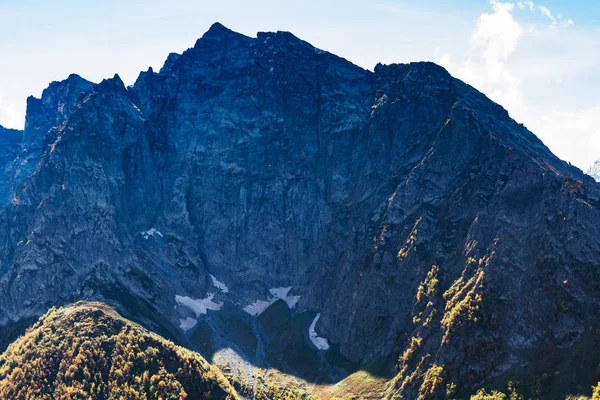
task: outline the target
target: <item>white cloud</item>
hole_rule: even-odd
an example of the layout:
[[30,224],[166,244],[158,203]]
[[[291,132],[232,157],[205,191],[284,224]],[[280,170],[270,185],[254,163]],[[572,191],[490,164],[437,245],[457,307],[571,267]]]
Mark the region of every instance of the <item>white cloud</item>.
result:
[[556,17],[554,17],[550,10],[547,8],[543,6],[538,6],[538,7],[542,14],[551,20],[553,25],[557,25],[558,22]]
[[[518,9],[537,11],[552,21],[552,25],[545,29],[524,29],[522,24],[515,18],[515,3],[501,2],[497,0],[491,0],[492,12],[481,14],[469,41],[473,54],[464,61],[456,63],[449,54],[442,53],[438,47],[433,55],[437,62],[449,70],[452,74],[470,84],[507,109],[513,118],[526,124],[558,157],[575,162],[584,170],[600,157],[600,105],[579,109],[562,111],[560,105],[553,107],[553,111],[526,102],[522,82],[536,80],[547,82],[551,79],[556,84],[562,81],[562,76],[570,76],[583,69],[588,69],[597,64],[596,56],[586,54],[584,58],[580,53],[568,55],[566,61],[564,52],[550,55],[553,44],[566,45],[558,28],[572,26],[575,22],[555,15],[546,7],[536,5],[532,0],[520,0],[516,5]],[[521,42],[525,35],[529,35],[528,52],[532,43],[544,44],[539,53],[515,56]],[[576,36],[571,35],[570,42]]]
[[452,58],[449,54],[441,54],[441,49],[438,47],[436,47],[434,53],[434,59],[437,63],[445,68],[450,71],[453,69]]
[[14,104],[8,103],[4,100],[4,94],[0,91],[0,124],[6,128],[23,129],[25,119],[24,115]]
[[518,8],[523,9],[528,8],[532,12],[539,10],[543,16],[547,17],[551,21],[553,26],[559,25],[565,28],[574,25],[574,21],[569,18],[569,19],[564,20],[561,15],[556,16],[551,12],[549,8],[541,5],[537,5],[531,0],[519,0],[517,4]]
[[[516,120],[527,120],[528,106],[524,100],[521,80],[514,70],[507,65],[510,56],[514,54],[518,47],[520,42],[525,35],[536,33],[532,24],[527,30],[514,16],[515,3],[496,0],[490,0],[494,12],[481,14],[470,39],[471,49],[482,51],[476,57],[472,57],[457,66],[452,65],[450,55],[441,55],[436,51],[436,61],[448,69],[458,77],[487,94],[491,99],[505,107]],[[552,25],[570,26],[574,22],[569,19],[565,21],[560,17],[555,17],[547,7],[537,5],[531,0],[519,0],[517,4],[518,9],[527,9],[533,12],[537,9],[552,21]]]
[[562,22],[562,26],[565,27],[569,27],[574,25],[575,24],[573,20],[569,18],[570,19],[566,19],[568,20]]
[[473,50],[482,50],[475,58],[470,58],[457,66],[452,65],[450,56],[436,54],[436,61],[446,68],[456,76],[487,94],[490,98],[506,107],[514,117],[518,118],[523,116],[526,112],[526,106],[523,100],[520,80],[512,72],[507,66],[506,62],[510,55],[514,53],[525,31],[521,24],[515,20],[513,14],[514,4],[492,0],[493,13],[485,13],[480,16],[470,39],[470,45]]
[[573,20],[569,18],[565,20],[561,15],[555,16],[553,14],[547,7],[542,6],[538,6],[539,9],[544,16],[551,20],[552,24],[552,26],[556,26],[560,24],[561,27],[567,28],[574,25],[574,21]]
[[513,17],[512,12],[514,7],[514,3],[504,3],[494,0],[492,0],[493,10],[492,14],[485,13],[480,16],[475,30],[471,38],[472,45],[486,47],[483,56],[486,61],[495,62],[506,59],[509,55],[515,51],[519,40],[523,35],[523,28]]
[[530,9],[530,11],[534,11],[535,6],[533,1],[529,0],[519,0],[518,5],[519,8],[522,9],[526,8],[526,7]]
[[579,165],[584,171],[596,160],[600,158],[600,105],[579,111],[571,112],[555,111],[531,117],[532,123],[531,127],[545,144],[560,158],[568,160],[578,160]]

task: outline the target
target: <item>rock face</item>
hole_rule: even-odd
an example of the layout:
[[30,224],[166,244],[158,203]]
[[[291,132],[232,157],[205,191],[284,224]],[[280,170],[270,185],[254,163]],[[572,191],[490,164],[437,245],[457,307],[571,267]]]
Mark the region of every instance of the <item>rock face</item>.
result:
[[0,165],[2,169],[2,175],[0,179],[0,204],[4,205],[16,191],[21,180],[30,175],[31,171],[36,167],[45,146],[50,145],[53,138],[51,130],[60,126],[68,118],[78,105],[79,96],[92,87],[92,83],[72,73],[66,80],[58,82],[52,82],[39,99],[32,96],[27,99],[27,115],[24,131],[7,129],[0,126]]
[[25,129],[23,141],[27,151],[32,152],[37,150],[39,152],[42,147],[48,131],[55,127],[59,127],[71,114],[75,109],[79,103],[79,98],[82,94],[93,86],[93,83],[86,80],[75,74],[71,74],[66,80],[58,82],[52,82],[39,99],[31,96],[27,100],[27,109]]
[[[71,74],[65,81],[52,82],[39,99],[31,96],[27,100],[27,107],[25,127],[22,144],[22,153],[19,161],[20,167],[17,172],[18,176],[27,176],[37,164],[41,154],[54,139],[52,129],[60,127],[67,119],[79,104],[80,96],[92,87],[93,83],[86,80],[75,74]],[[17,176],[17,181],[21,180]]]
[[[600,295],[600,192],[591,178],[554,156],[531,132],[511,119],[505,110],[434,64],[377,65],[373,73],[316,48],[286,32],[260,33],[252,39],[215,24],[189,51],[171,55],[160,72],[142,72],[133,87],[126,88],[118,76],[95,85],[73,76],[59,90],[51,86],[40,100],[29,100],[24,143],[39,151],[38,160],[0,213],[0,323],[6,325],[45,312],[49,307],[82,299],[107,300],[141,323],[190,346],[198,322],[208,322],[216,336],[221,333],[212,318],[220,314],[251,325],[261,309],[282,299],[294,313],[306,312],[305,341],[309,341],[309,325],[319,315],[314,331],[332,350],[359,364],[378,359],[387,366],[415,340],[420,341],[396,378],[395,395],[416,395],[422,383],[442,366],[445,384],[455,383],[462,390],[516,378],[528,380],[550,373],[574,374],[574,365],[584,365],[590,371],[578,373],[577,383],[590,388],[600,351],[594,344]],[[260,360],[264,346],[241,349],[250,360]],[[551,379],[542,383],[547,390],[568,390]],[[418,379],[407,379],[414,370]]]
[[0,125],[0,169],[2,172],[0,175],[0,203],[3,204],[7,202],[11,194],[14,193],[15,185],[14,181],[16,172],[18,168],[18,161],[17,159],[20,154],[22,147],[23,131],[5,128]]

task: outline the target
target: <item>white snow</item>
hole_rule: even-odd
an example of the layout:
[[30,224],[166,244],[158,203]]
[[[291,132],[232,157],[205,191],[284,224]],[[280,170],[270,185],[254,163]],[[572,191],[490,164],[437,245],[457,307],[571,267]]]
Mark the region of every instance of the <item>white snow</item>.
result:
[[222,293],[228,293],[229,291],[228,287],[225,284],[225,283],[218,281],[216,277],[215,276],[211,274],[210,276],[212,280],[213,286],[221,290]]
[[600,160],[596,161],[595,161],[593,165],[588,169],[587,174],[591,176],[598,182],[600,182]]
[[289,308],[294,308],[301,296],[293,296],[289,295],[289,291],[293,288],[291,286],[288,287],[273,288],[269,290],[274,297],[275,298],[274,302],[278,299],[284,300],[287,304]]
[[162,239],[163,235],[160,231],[159,231],[154,228],[152,228],[148,230],[140,233],[144,238],[144,239],[148,240],[150,236],[154,236],[157,235],[161,237]]
[[131,104],[135,110],[139,113],[141,113],[141,111],[138,106],[137,106],[133,103],[131,101]]
[[181,305],[185,306],[194,311],[198,318],[201,314],[206,314],[208,310],[217,311],[221,309],[224,303],[217,303],[212,301],[214,294],[208,294],[208,297],[204,299],[193,299],[189,297],[176,295],[175,298],[177,303]]
[[193,318],[189,317],[185,319],[179,319],[180,323],[179,327],[184,331],[182,332],[186,332],[190,329],[191,329],[197,324],[197,320]]
[[320,317],[320,313],[318,313],[315,318],[311,324],[309,328],[309,337],[312,343],[320,350],[328,350],[329,346],[328,342],[326,338],[319,337],[315,330],[315,328],[316,324]]
[[291,286],[289,287],[283,287],[268,289],[272,296],[267,301],[261,300],[257,300],[251,304],[243,308],[243,310],[253,316],[257,316],[263,313],[267,308],[278,300],[282,300],[286,302],[286,303],[290,309],[295,307],[300,298],[300,296],[289,295],[289,291],[293,288]]
[[253,316],[257,316],[263,313],[274,301],[273,302],[261,300],[256,300],[255,302],[243,308],[243,310]]

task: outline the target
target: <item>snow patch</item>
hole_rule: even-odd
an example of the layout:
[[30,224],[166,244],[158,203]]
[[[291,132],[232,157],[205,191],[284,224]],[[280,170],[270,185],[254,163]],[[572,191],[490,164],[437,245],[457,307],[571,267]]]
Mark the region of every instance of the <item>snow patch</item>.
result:
[[316,324],[320,317],[320,313],[318,313],[311,324],[309,328],[309,337],[312,343],[320,350],[328,350],[329,346],[328,342],[326,338],[319,337],[315,330],[315,328]]
[[294,308],[301,296],[293,296],[289,295],[289,291],[293,288],[291,286],[289,287],[273,288],[269,290],[274,297],[274,302],[279,299],[284,300],[287,304],[289,308]]
[[217,311],[221,309],[224,303],[217,303],[212,301],[215,294],[208,294],[208,297],[204,299],[193,299],[189,297],[176,295],[175,299],[178,304],[185,306],[194,311],[197,317],[203,314],[206,314],[208,310]]
[[210,276],[212,280],[213,286],[221,290],[222,293],[228,293],[229,291],[228,287],[225,284],[225,283],[218,281],[214,275],[210,274]]
[[243,308],[244,311],[253,316],[257,316],[263,313],[273,302],[261,300],[256,300],[255,302]]
[[141,111],[137,105],[136,105],[132,102],[130,102],[133,107],[137,112],[141,114]]
[[253,316],[257,316],[263,313],[267,308],[278,300],[282,300],[286,302],[286,303],[290,309],[295,307],[300,298],[300,296],[289,295],[289,291],[293,288],[291,287],[287,287],[273,288],[269,290],[272,296],[267,301],[261,300],[257,300],[251,304],[243,308],[244,311]]
[[186,332],[191,329],[197,324],[197,320],[193,318],[189,317],[188,318],[179,320],[180,322],[179,328],[184,332]]
[[162,239],[163,235],[160,231],[159,231],[154,228],[151,228],[151,229],[139,233],[147,240],[152,236],[152,237],[156,235],[160,236]]

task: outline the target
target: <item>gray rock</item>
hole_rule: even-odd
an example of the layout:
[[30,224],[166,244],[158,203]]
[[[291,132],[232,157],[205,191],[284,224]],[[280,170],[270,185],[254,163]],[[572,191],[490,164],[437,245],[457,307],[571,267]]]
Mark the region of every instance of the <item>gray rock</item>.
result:
[[16,172],[19,168],[19,161],[17,160],[22,148],[23,131],[19,130],[9,129],[0,126],[0,169],[2,172],[0,175],[0,203],[3,204],[10,200],[10,196],[14,192],[15,186],[15,178]]

